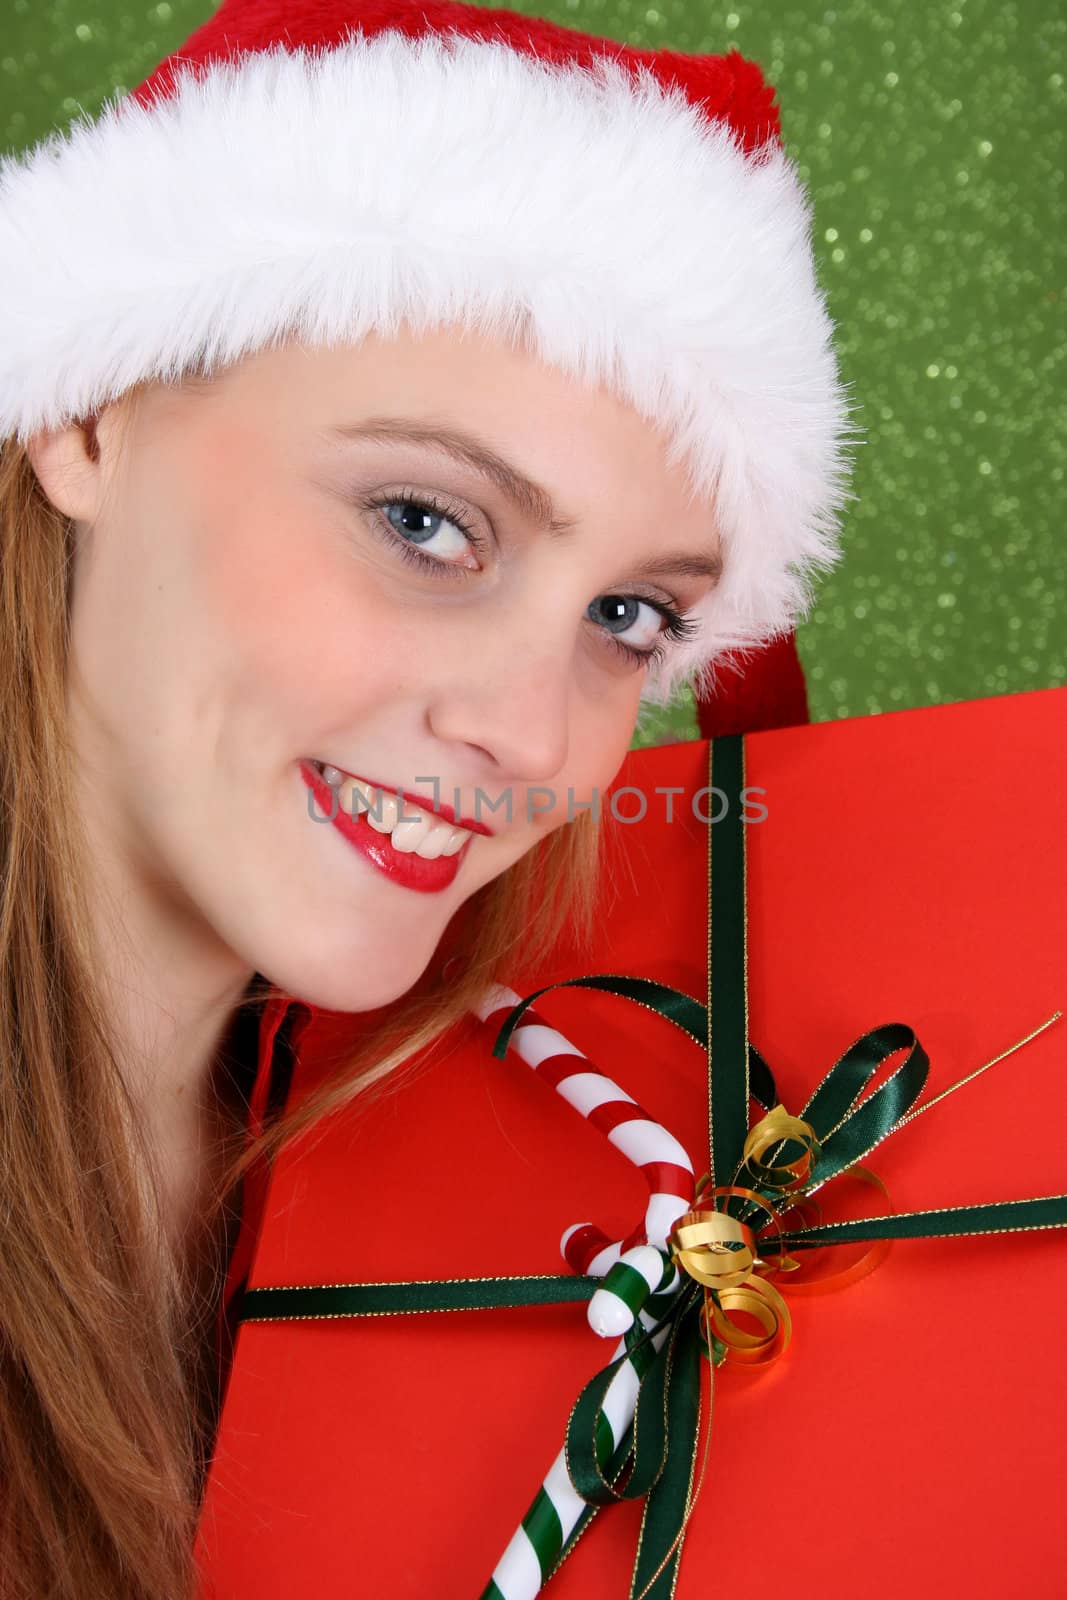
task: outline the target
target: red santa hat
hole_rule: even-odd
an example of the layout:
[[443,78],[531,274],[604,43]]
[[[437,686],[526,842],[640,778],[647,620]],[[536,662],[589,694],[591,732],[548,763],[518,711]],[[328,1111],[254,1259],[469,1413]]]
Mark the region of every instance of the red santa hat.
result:
[[700,608],[701,636],[675,645],[646,685],[646,698],[659,701],[725,653],[786,635],[812,604],[812,577],[839,559],[839,514],[847,498],[849,414],[811,253],[811,204],[781,144],[773,89],[744,57],[640,50],[511,11],[422,0],[228,0],[133,92],[0,164],[0,440],[90,416],[136,383],[212,371],[293,335],[307,344],[353,342],[368,332],[455,324],[522,343],[581,383],[604,384],[665,433],[695,492],[713,501],[725,572]]

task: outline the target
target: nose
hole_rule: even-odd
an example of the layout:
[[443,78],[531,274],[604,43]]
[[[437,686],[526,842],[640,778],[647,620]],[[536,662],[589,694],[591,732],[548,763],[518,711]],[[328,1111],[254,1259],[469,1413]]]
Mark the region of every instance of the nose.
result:
[[531,783],[551,780],[563,767],[568,757],[573,662],[558,641],[551,647],[544,641],[526,641],[512,630],[495,628],[487,648],[473,652],[451,669],[446,680],[437,684],[428,711],[429,726],[437,739],[473,750],[500,775]]

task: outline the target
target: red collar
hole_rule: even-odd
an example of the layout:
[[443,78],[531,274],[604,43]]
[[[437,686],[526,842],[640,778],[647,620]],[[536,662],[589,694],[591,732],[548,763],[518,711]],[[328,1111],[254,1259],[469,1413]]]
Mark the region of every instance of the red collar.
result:
[[[296,1062],[297,1046],[316,1016],[316,1008],[289,996],[263,1001],[256,1026],[255,1013],[251,1018],[255,1056],[254,1076],[248,1098],[247,1132],[249,1140],[257,1138],[268,1124],[285,1112]],[[216,1327],[219,1397],[221,1403],[232,1362],[237,1330],[235,1304],[246,1283],[261,1226],[270,1173],[269,1164],[259,1161],[248,1170],[232,1202],[238,1218],[236,1236],[227,1267]]]
[[[246,1128],[250,1141],[292,1105],[295,1069],[300,1065],[299,1090],[303,1094],[343,1063],[357,1037],[380,1017],[381,1011],[358,1014],[330,1011],[287,995],[261,1001],[258,1010],[250,1004],[239,1020],[242,1032],[235,1049],[236,1056],[245,1055],[248,1109]],[[238,1325],[237,1307],[253,1263],[264,1218],[271,1176],[270,1163],[259,1161],[249,1168],[231,1203],[236,1234],[227,1267],[216,1325],[218,1395],[221,1408],[235,1351]]]

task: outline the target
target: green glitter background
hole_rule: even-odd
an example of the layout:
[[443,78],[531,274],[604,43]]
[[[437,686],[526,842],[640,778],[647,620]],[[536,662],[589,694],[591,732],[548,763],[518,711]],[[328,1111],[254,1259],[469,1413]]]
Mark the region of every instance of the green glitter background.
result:
[[[859,407],[854,421],[864,429],[844,524],[844,558],[819,588],[816,606],[797,634],[814,721],[1023,691],[1067,682],[1062,606],[1067,568],[1061,510],[1067,449],[1063,283],[1067,218],[1064,172],[1067,16],[1060,0],[849,0],[828,8],[820,0],[702,1],[572,0],[522,4],[510,8],[639,46],[719,54],[732,43],[760,63],[778,90],[784,141],[814,199],[816,264],[835,324],[842,375]],[[0,0],[0,150],[18,150],[136,84],[216,8],[202,0],[136,6],[129,0]],[[651,718],[637,742],[696,734],[691,702]]]

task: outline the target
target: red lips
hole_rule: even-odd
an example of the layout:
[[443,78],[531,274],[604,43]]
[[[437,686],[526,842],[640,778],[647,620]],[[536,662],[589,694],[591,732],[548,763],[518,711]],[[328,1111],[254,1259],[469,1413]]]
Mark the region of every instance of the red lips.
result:
[[371,777],[358,777],[338,767],[343,775],[368,784],[407,802],[438,817],[442,820],[467,831],[485,836],[493,836],[495,830],[479,820],[456,814],[455,809],[444,802],[408,789],[399,790],[378,782]]
[[[309,819],[320,825],[327,821],[376,868],[398,885],[423,893],[439,893],[451,885],[470,846],[469,839],[456,854],[431,860],[412,852],[402,852],[394,849],[389,836],[373,829],[362,812],[354,815],[341,804],[336,791],[332,790],[320,773],[308,761],[301,761],[298,766],[301,777],[311,794],[308,804]],[[432,806],[424,805],[422,809],[433,812]],[[489,832],[479,825],[478,831]]]

